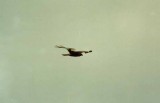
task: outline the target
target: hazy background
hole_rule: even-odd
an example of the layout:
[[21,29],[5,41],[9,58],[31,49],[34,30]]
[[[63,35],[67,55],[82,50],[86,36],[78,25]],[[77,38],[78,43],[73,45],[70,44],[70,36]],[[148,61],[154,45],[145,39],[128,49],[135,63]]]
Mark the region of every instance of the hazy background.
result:
[[[160,102],[160,34],[160,0],[0,0],[0,103],[156,103]],[[53,46],[60,44],[69,47],[73,47],[79,50],[93,50],[93,53],[88,54],[80,58],[66,57],[61,56],[62,53],[66,53],[68,52],[62,49],[57,49]]]

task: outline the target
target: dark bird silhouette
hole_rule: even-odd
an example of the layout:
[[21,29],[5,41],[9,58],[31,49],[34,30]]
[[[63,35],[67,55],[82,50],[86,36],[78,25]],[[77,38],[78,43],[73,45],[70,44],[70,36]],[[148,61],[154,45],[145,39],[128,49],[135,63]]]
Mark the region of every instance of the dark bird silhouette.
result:
[[84,55],[81,53],[86,53],[84,54],[92,52],[92,50],[88,51],[77,51],[73,48],[68,48],[61,45],[60,46],[56,45],[57,48],[63,48],[68,50],[69,54],[63,54],[61,55],[66,56],[79,57]]

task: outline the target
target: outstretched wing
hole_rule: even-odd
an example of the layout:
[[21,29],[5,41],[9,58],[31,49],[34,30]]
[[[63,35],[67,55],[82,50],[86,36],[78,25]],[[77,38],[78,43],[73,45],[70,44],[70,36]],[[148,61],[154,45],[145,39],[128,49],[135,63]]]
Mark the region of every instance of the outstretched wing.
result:
[[67,48],[61,45],[56,45],[55,47],[59,48],[63,48],[67,49]]
[[56,45],[55,47],[59,48],[63,48],[69,50],[69,49],[73,51],[76,50],[74,48],[70,48],[60,45]]
[[55,47],[59,48],[63,48],[68,50],[70,54],[71,53],[75,51],[75,49],[73,48],[68,48],[61,45],[56,45]]

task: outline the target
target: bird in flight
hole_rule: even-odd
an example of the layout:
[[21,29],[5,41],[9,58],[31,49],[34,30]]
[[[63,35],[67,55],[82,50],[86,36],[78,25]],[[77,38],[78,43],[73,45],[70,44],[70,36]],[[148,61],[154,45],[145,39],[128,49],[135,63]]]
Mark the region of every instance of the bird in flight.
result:
[[63,54],[61,55],[66,56],[79,57],[84,55],[81,53],[86,53],[84,54],[92,52],[92,50],[88,51],[77,51],[73,48],[68,48],[61,45],[57,46],[59,45],[56,45],[57,48],[63,48],[67,50],[68,50],[69,54]]

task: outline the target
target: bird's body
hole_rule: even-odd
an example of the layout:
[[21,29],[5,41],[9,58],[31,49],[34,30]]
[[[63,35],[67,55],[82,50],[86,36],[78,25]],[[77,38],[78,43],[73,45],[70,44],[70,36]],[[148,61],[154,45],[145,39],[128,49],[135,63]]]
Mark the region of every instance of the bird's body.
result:
[[69,54],[63,54],[61,55],[66,56],[79,57],[84,55],[81,53],[88,53],[92,52],[92,50],[88,51],[75,51],[75,49],[73,48],[69,48],[62,46],[55,46],[58,48],[63,48],[68,50]]

